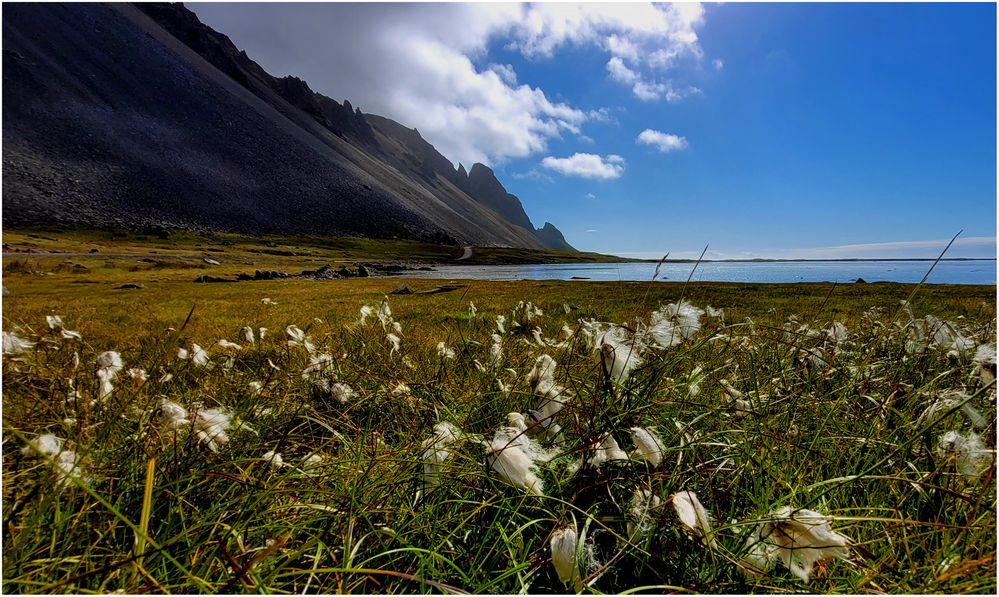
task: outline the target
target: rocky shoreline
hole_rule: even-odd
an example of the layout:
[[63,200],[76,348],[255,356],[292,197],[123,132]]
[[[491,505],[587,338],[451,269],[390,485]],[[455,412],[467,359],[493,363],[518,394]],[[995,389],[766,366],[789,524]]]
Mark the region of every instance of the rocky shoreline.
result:
[[298,274],[292,274],[284,271],[268,270],[255,270],[254,274],[242,273],[238,274],[235,279],[208,275],[202,275],[195,279],[194,283],[220,283],[267,280],[289,279],[333,280],[340,279],[376,277],[388,277],[411,271],[435,271],[431,266],[396,262],[386,263],[357,263],[355,268],[351,269],[345,265],[338,267],[328,264],[316,270],[304,270]]

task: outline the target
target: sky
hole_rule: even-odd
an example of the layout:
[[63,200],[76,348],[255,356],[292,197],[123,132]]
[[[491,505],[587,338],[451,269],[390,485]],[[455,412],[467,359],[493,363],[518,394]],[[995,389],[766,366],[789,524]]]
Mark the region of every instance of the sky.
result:
[[409,4],[206,4],[187,4],[207,24],[225,33],[273,76],[296,75],[322,94],[413,127],[455,164],[485,163],[522,203],[536,227],[552,221],[576,249],[636,257],[697,257],[707,246],[706,258],[857,258],[936,257],[955,233],[962,232],[947,257],[996,257],[996,6],[992,4]]

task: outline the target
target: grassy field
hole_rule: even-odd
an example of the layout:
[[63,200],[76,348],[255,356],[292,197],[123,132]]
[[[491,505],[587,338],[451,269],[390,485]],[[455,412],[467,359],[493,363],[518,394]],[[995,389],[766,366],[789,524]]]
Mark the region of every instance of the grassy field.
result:
[[[978,345],[996,343],[995,286],[803,285],[459,281],[436,293],[443,281],[405,280],[415,294],[387,296],[399,279],[287,280],[194,285],[194,276],[262,269],[312,270],[320,262],[432,255],[441,248],[312,245],[233,240],[97,238],[96,234],[3,233],[11,248],[69,251],[73,256],[4,256],[3,329],[34,345],[7,346],[3,363],[3,591],[8,592],[516,593],[627,592],[989,593],[996,591],[995,385],[975,359]],[[523,432],[509,413],[559,411]],[[631,428],[653,429],[660,441],[651,451]],[[575,549],[564,547],[569,527],[577,538]],[[537,364],[544,354],[556,363],[548,371]],[[223,265],[207,267],[201,256],[213,255]],[[116,289],[126,282],[142,283],[143,289]],[[122,368],[106,354],[120,352]]]

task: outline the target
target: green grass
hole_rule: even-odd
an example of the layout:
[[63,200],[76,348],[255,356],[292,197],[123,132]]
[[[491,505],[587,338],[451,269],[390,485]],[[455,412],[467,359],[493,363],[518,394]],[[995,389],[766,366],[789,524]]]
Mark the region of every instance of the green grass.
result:
[[[942,391],[962,390],[988,423],[978,434],[994,451],[996,386],[982,384],[970,351],[956,354],[934,347],[907,353],[908,319],[898,303],[913,293],[912,285],[777,285],[470,281],[450,293],[389,296],[394,318],[403,328],[401,351],[393,354],[378,321],[357,325],[361,304],[377,304],[400,280],[267,281],[220,285],[192,284],[196,271],[168,266],[129,272],[135,259],[74,274],[40,258],[28,268],[4,257],[4,329],[37,343],[35,350],[3,361],[3,591],[12,593],[203,592],[235,593],[566,592],[550,564],[549,537],[561,525],[585,526],[601,569],[589,569],[583,592],[666,591],[710,592],[995,593],[996,493],[993,463],[981,477],[964,477],[934,449],[944,431],[971,429],[966,415],[955,408],[932,426],[915,420]],[[538,469],[546,494],[537,498],[504,483],[487,468],[485,448],[472,439],[453,445],[439,485],[415,503],[422,481],[423,443],[440,420],[487,438],[513,413],[538,405],[524,376],[544,352],[558,361],[556,380],[576,395],[559,419],[563,432],[558,457]],[[755,522],[785,504],[833,516],[833,529],[853,539],[852,559],[824,564],[805,585],[778,564],[761,576],[749,575],[738,565]],[[703,329],[676,347],[647,350],[643,363],[621,388],[608,382],[581,335],[580,318],[634,325],[660,306],[683,299],[724,310],[724,319],[702,317]],[[923,286],[912,299],[915,313],[953,321],[976,343],[995,342],[995,287]],[[694,490],[712,517],[717,545],[710,548],[683,532],[669,503],[653,512],[654,528],[642,542],[624,542],[628,503],[635,488],[646,488],[665,501],[677,491]],[[254,430],[231,431],[229,441],[214,454],[193,433],[164,431],[155,416],[162,397],[180,404],[226,407]],[[638,459],[572,475],[567,466],[583,453],[584,440],[611,431],[626,452],[632,448],[628,427],[656,427],[666,445],[664,464],[655,468]],[[55,433],[81,455],[86,485],[57,488],[49,462],[20,455],[25,440],[43,433]],[[307,330],[318,352],[332,355],[338,379],[358,393],[342,404],[301,377],[310,355],[285,341],[288,324]],[[109,398],[97,402],[96,357],[105,350],[121,351],[125,366],[146,369],[149,379],[138,388],[121,373]],[[541,347],[511,330],[516,304],[531,300],[545,312],[537,321],[544,338],[555,338],[564,323],[576,333],[565,347]],[[313,452],[324,458],[313,475],[273,468],[262,457],[271,450],[295,467]],[[831,341],[799,329],[804,323],[822,331],[835,320],[846,324],[850,338],[834,352]],[[490,338],[499,314],[507,317],[503,363],[489,367]],[[742,417],[723,397],[723,379],[754,401],[754,412]],[[213,368],[200,368],[176,355],[194,342],[210,350]],[[817,370],[802,364],[803,350],[823,346],[836,356]],[[44,320],[56,313],[83,341],[61,339]],[[238,336],[241,326],[268,327],[271,333],[251,345]],[[705,372],[696,396],[689,391],[690,374],[698,365]],[[434,348],[442,340],[457,353],[453,360],[441,359]],[[240,352],[213,346],[221,337],[245,344]],[[405,280],[417,292],[435,287],[433,280]],[[119,239],[101,253],[133,253]],[[144,290],[114,290],[121,282],[145,282]],[[66,404],[70,379],[82,398]],[[391,394],[400,382],[413,389],[407,396]],[[248,389],[253,380],[266,385],[259,395]],[[266,256],[277,264],[304,257]],[[499,391],[496,379],[511,385],[510,394]]]

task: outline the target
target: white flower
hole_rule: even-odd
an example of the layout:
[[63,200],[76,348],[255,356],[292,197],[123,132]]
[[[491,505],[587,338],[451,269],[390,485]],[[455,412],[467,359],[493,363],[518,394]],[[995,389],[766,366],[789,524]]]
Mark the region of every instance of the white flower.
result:
[[304,472],[309,473],[315,471],[322,463],[322,456],[312,453],[303,458],[300,463],[300,467]]
[[577,547],[577,533],[573,527],[567,526],[553,532],[550,542],[550,546],[552,553],[552,562],[560,579],[567,587],[579,579],[579,568],[576,557]]
[[744,562],[757,570],[765,571],[773,561],[780,561],[796,576],[807,583],[814,564],[839,558],[846,559],[850,553],[848,538],[832,530],[828,517],[810,510],[796,510],[788,505],[774,512],[752,533],[747,543],[748,551]]
[[367,318],[374,313],[374,308],[368,305],[363,305],[360,309],[360,318],[357,323],[357,325],[364,326]]
[[327,392],[331,390],[332,383],[336,381],[336,373],[335,364],[333,358],[330,354],[322,353],[309,357],[310,364],[302,371],[302,378],[308,381],[321,390]]
[[235,350],[242,350],[243,347],[240,344],[229,341],[225,339],[220,339],[216,344],[221,347],[226,349],[231,348]]
[[35,346],[35,343],[25,340],[10,332],[3,332],[3,354],[9,356],[14,356],[19,355]]
[[45,434],[37,437],[33,440],[29,441],[27,446],[21,449],[21,453],[25,456],[43,455],[51,458],[57,456],[62,450],[64,440],[52,434]]
[[440,483],[440,468],[450,455],[449,446],[458,440],[461,432],[454,426],[447,422],[439,422],[434,426],[433,436],[422,442],[423,452],[422,456],[423,462],[423,478],[424,490]]
[[454,350],[447,348],[446,344],[442,341],[437,344],[436,348],[437,352],[439,358],[444,359],[452,359],[456,356]]
[[333,398],[342,403],[346,403],[357,394],[355,392],[349,385],[342,383],[335,383],[330,386],[330,393]]
[[60,335],[63,339],[70,340],[82,340],[82,335],[77,331],[62,329],[60,331]]
[[[671,499],[674,508],[679,519],[687,531],[694,536],[704,539],[710,536],[711,532],[709,515],[693,491],[682,491],[673,495]],[[714,546],[715,542],[711,537],[709,544]]]
[[197,344],[192,344],[190,352],[191,362],[198,367],[204,367],[208,365],[209,361],[209,354]]
[[388,340],[392,347],[390,351],[390,356],[396,352],[400,350],[400,344],[401,340],[398,336],[392,333],[386,334],[386,339]]
[[392,321],[392,312],[386,295],[380,305],[376,315],[383,328],[388,327]]
[[954,461],[957,469],[961,474],[969,478],[980,477],[994,462],[993,452],[983,445],[977,434],[971,433],[965,436],[956,431],[949,431],[940,438],[937,448],[938,457]]
[[123,362],[120,354],[114,351],[105,351],[98,356],[97,360],[97,364],[99,368],[99,373],[102,369],[109,380],[114,378],[123,367]]
[[660,347],[665,348],[676,345],[690,337],[701,328],[700,318],[705,312],[684,300],[679,303],[671,303],[659,311],[653,312],[650,318],[649,333],[652,337],[654,343]]
[[615,326],[600,336],[597,341],[598,350],[597,357],[597,362],[601,364],[604,372],[616,383],[620,385],[626,382],[632,370],[641,364],[643,347],[633,339],[629,342],[625,338],[625,332],[623,328]]
[[282,454],[272,451],[268,451],[262,456],[263,460],[269,463],[272,469],[277,470],[285,466],[285,464],[281,455]]
[[290,325],[286,327],[286,333],[289,339],[287,343],[289,347],[301,346],[305,348],[308,353],[313,353],[315,349],[310,339],[303,330],[294,325]]
[[254,344],[255,340],[254,336],[254,332],[252,328],[248,326],[241,327],[240,333],[245,342],[249,344]]
[[649,489],[636,489],[633,495],[627,525],[627,530],[629,541],[641,541],[651,529],[651,516],[650,512],[660,506],[662,502],[658,495],[653,495]]
[[658,467],[662,461],[664,453],[664,449],[662,441],[653,429],[647,429],[639,427],[634,427],[630,429],[632,439],[635,445],[634,454],[646,460],[655,467]]
[[132,368],[127,371],[128,376],[133,380],[135,387],[140,387],[144,384],[148,377],[147,373],[144,369],[138,368]]
[[502,337],[498,334],[493,334],[492,337],[493,342],[490,349],[490,365],[495,368],[501,364],[503,358]]
[[543,496],[543,484],[533,471],[534,463],[525,451],[518,445],[511,443],[506,436],[494,437],[492,442],[485,444],[487,448],[487,462],[503,481],[515,487],[522,488],[535,495]]
[[997,364],[996,355],[996,346],[993,342],[992,344],[983,344],[977,347],[974,359],[979,367],[979,371],[982,382],[986,384],[993,383],[996,379]]

